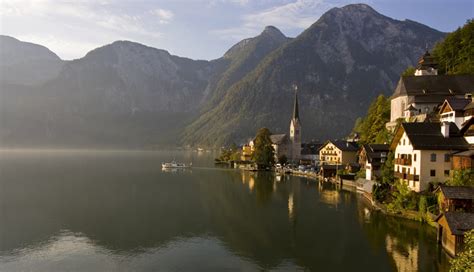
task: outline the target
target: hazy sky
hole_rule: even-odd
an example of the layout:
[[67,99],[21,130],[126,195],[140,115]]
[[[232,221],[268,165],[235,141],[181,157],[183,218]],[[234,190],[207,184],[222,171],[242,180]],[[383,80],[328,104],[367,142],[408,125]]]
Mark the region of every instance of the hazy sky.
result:
[[119,40],[129,40],[164,49],[176,55],[198,59],[213,59],[222,56],[225,51],[241,39],[258,35],[266,25],[275,25],[286,35],[292,37],[296,36],[318,19],[323,13],[333,7],[341,7],[347,4],[362,2],[369,4],[380,13],[399,20],[409,19],[417,21],[439,30],[449,32],[464,24],[468,18],[474,18],[474,0],[468,0],[334,0],[173,0],[5,0],[0,0],[0,34],[9,35],[24,41],[38,43],[46,46],[64,59],[80,58],[94,48]]

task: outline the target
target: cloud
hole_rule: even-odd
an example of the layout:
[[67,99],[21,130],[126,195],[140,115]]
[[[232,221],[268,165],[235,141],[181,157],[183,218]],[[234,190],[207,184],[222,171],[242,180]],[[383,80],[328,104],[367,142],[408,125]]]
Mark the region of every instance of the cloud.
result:
[[[133,40],[143,42],[159,40],[163,35],[159,27],[170,22],[174,17],[174,12],[156,7],[141,6],[136,10],[133,2],[101,1],[86,0],[70,1],[40,0],[0,0],[0,31],[4,34],[20,37],[26,41],[42,44],[53,50],[64,59],[75,58],[82,56],[88,51],[96,47],[121,39]],[[155,22],[158,16],[158,23]]]
[[159,18],[160,25],[161,24],[167,24],[173,19],[174,15],[174,14],[172,11],[159,8],[150,11],[151,14]]
[[236,41],[257,34],[262,31],[265,26],[273,25],[283,30],[293,31],[297,30],[301,31],[307,28],[313,23],[326,11],[330,8],[336,6],[323,0],[296,0],[268,8],[254,13],[246,14],[241,17],[242,24],[240,26],[222,29],[212,30],[211,33],[218,36],[222,39]]

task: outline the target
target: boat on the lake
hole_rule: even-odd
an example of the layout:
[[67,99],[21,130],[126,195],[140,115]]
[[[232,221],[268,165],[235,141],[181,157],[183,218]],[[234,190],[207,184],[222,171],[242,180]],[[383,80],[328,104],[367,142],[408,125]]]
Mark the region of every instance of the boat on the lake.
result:
[[188,164],[178,162],[174,161],[170,162],[168,162],[162,163],[162,169],[167,169],[184,168],[190,168],[192,165],[192,163]]

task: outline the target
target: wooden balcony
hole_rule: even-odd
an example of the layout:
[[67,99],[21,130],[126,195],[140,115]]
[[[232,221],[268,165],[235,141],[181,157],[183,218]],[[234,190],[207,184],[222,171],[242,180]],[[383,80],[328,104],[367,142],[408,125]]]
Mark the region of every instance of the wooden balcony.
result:
[[419,181],[419,175],[416,175],[404,173],[394,172],[394,176],[397,178],[404,179],[404,180],[408,180]]
[[411,159],[405,158],[395,158],[395,164],[407,166],[411,166],[412,162],[411,163]]

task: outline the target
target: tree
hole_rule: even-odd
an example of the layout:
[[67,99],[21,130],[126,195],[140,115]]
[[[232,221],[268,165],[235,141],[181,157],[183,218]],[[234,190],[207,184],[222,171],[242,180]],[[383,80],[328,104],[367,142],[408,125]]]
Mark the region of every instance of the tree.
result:
[[433,51],[433,53],[439,65],[438,68],[439,72],[443,74],[474,74],[474,20],[471,19],[467,21],[464,26],[449,34],[448,34],[444,40],[436,45]]
[[367,114],[364,118],[358,118],[355,123],[353,130],[353,133],[359,134],[361,143],[385,143],[390,141],[391,136],[387,129],[385,128],[385,124],[390,121],[390,100],[383,95],[379,95],[371,104],[369,107]]
[[446,184],[450,186],[474,186],[474,171],[471,169],[466,169],[462,170],[453,170],[453,174],[451,178],[447,180]]
[[267,128],[261,128],[257,133],[255,140],[255,150],[252,156],[252,160],[260,167],[266,167],[274,165],[274,151],[270,137],[271,133]]
[[451,266],[450,271],[456,272],[459,271],[472,271],[473,269],[474,255],[474,230],[469,230],[471,231],[467,231],[464,235],[464,250],[455,258],[450,261]]
[[412,66],[409,66],[403,73],[402,71],[402,76],[413,76],[415,72],[416,68]]

